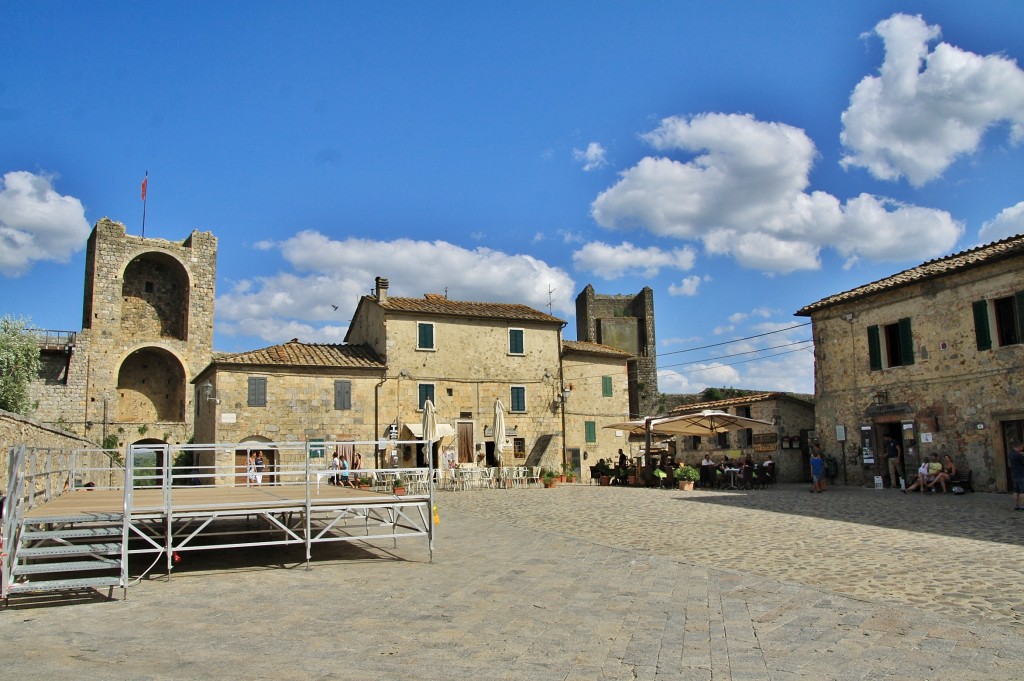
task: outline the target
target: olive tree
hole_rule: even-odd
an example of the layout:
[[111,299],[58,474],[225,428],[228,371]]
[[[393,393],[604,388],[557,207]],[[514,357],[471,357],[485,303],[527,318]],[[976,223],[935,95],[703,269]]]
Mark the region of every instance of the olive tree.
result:
[[20,414],[27,415],[31,407],[29,396],[29,386],[40,370],[40,354],[36,339],[29,327],[30,321],[5,315],[0,320],[0,409]]

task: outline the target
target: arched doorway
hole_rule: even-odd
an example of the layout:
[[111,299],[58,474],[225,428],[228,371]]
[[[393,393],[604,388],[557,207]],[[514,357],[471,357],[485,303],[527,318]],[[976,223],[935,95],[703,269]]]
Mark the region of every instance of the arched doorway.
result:
[[[269,445],[269,439],[258,437],[252,437],[245,440],[235,449],[234,464],[234,485],[239,486],[265,486],[279,484],[277,472],[279,463],[279,457],[276,448]],[[254,463],[252,472],[249,469],[249,455],[253,455]],[[259,464],[260,459],[263,463],[261,468]]]

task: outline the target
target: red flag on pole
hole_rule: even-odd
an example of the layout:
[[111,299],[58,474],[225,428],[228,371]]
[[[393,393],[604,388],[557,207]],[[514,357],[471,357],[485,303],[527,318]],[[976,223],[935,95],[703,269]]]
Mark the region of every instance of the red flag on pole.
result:
[[147,174],[141,184],[141,198],[145,203],[147,196],[148,174]]

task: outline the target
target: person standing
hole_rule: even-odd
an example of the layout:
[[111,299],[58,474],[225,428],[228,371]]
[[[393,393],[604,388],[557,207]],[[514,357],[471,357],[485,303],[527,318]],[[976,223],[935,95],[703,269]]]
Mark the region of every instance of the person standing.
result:
[[821,453],[820,447],[815,446],[810,461],[812,480],[812,484],[811,493],[825,491],[825,479],[824,460]]
[[1024,443],[1017,443],[1011,450],[1009,457],[1010,471],[1014,495],[1015,511],[1024,511],[1024,505],[1022,505],[1022,495],[1024,495]]
[[335,450],[329,468],[332,472],[329,477],[330,484],[334,485],[338,485],[339,481],[337,472],[340,468],[340,460],[338,452]]
[[889,435],[885,435],[883,439],[883,450],[887,458],[887,464],[889,475],[890,485],[894,488],[905,488],[906,484],[903,473],[902,447]]
[[255,473],[255,483],[258,487],[262,484],[263,474],[265,467],[265,462],[261,451],[257,451],[255,457],[254,463]]
[[246,467],[247,485],[251,486],[256,484],[256,474],[254,456],[252,452],[250,452],[247,458]]

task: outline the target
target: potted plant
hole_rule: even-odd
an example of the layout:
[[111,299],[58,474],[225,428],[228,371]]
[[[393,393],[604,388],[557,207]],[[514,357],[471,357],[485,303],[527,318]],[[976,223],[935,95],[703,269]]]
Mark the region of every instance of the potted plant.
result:
[[602,486],[609,486],[611,483],[612,470],[608,463],[601,459],[594,468],[599,480],[599,484]]
[[545,471],[542,476],[542,480],[544,488],[551,488],[556,487],[557,477],[553,471]]
[[362,476],[357,479],[357,485],[358,489],[363,490],[369,490],[371,487],[372,481],[370,477]]
[[635,486],[639,484],[637,471],[637,467],[634,465],[632,465],[627,467],[626,473],[627,477],[627,484],[630,486]]
[[684,464],[675,470],[675,478],[679,483],[679,490],[693,490],[696,481],[700,480],[700,472],[695,468]]
[[406,494],[406,485],[404,480],[401,474],[398,474],[392,484],[393,486],[393,492],[396,496],[400,496]]

